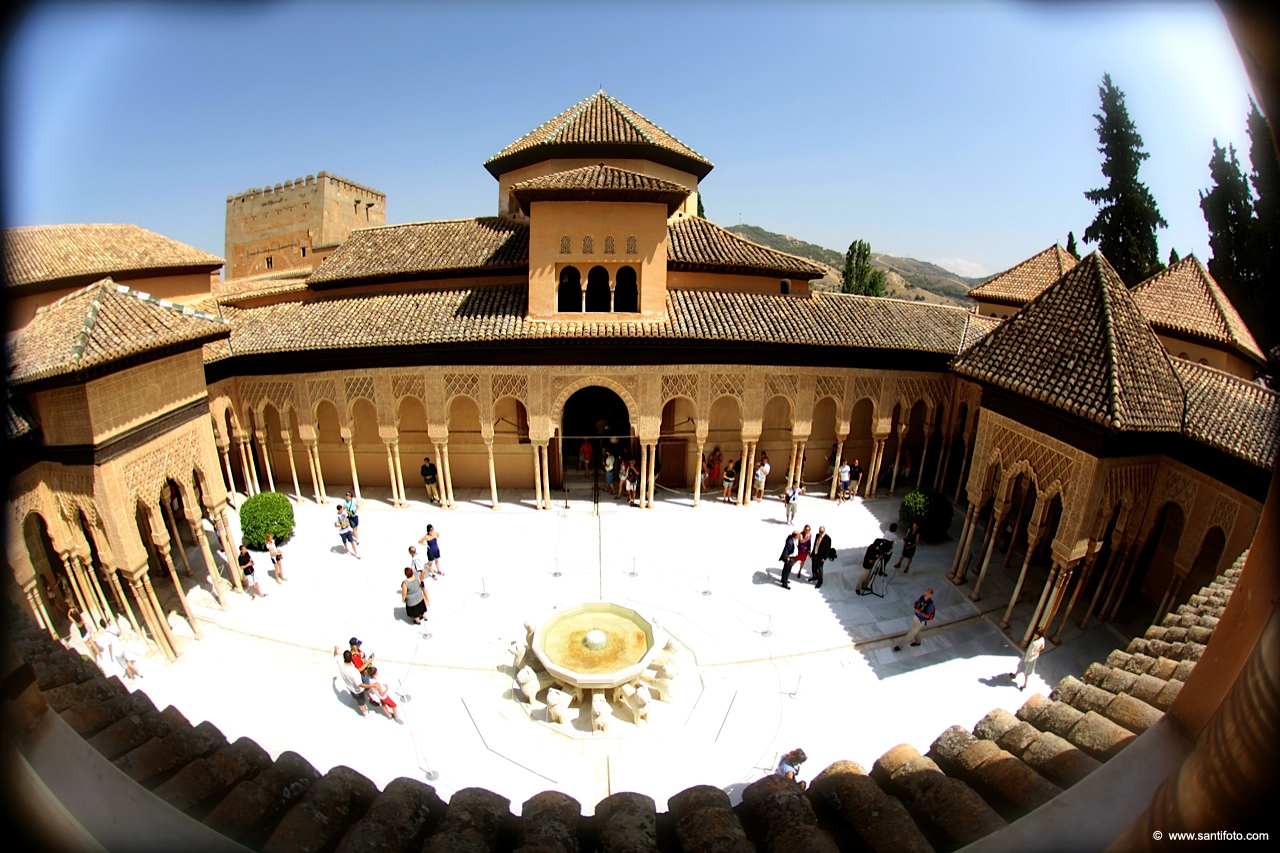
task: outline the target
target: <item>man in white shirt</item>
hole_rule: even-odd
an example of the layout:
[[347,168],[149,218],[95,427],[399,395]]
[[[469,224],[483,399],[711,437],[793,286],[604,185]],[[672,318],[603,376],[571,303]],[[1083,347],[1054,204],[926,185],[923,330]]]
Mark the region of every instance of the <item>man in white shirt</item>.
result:
[[118,630],[114,624],[110,624],[104,619],[100,619],[100,624],[104,631],[103,639],[107,647],[108,656],[117,663],[126,676],[130,681],[142,677],[128,656]]
[[343,651],[339,659],[339,647],[335,646],[333,652],[339,676],[343,683],[355,700],[359,713],[363,716],[367,715],[366,685],[362,683],[360,675],[353,663],[350,651]]

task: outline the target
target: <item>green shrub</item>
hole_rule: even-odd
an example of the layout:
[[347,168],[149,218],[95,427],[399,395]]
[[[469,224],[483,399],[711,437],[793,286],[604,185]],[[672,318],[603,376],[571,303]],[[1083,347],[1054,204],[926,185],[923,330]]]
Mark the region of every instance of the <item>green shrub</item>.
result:
[[288,540],[294,530],[295,522],[291,503],[285,495],[273,492],[265,492],[250,497],[243,502],[239,511],[239,518],[244,544],[252,550],[265,551],[265,537],[269,533],[273,536],[278,546]]
[[939,542],[948,539],[948,532],[954,516],[954,508],[950,499],[942,493],[934,490],[913,490],[904,496],[899,513],[900,535],[904,535],[912,523],[919,523],[922,541],[927,542]]

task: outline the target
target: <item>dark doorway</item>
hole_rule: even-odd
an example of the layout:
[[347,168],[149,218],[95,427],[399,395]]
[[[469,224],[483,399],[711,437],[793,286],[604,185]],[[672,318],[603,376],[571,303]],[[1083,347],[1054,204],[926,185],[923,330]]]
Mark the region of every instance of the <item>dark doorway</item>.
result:
[[604,451],[610,450],[621,458],[632,458],[631,426],[627,406],[615,392],[601,386],[589,386],[576,392],[565,402],[560,431],[561,458],[572,462],[565,467],[570,471],[576,468],[581,444],[585,437],[593,447],[592,466],[598,466],[604,458]]

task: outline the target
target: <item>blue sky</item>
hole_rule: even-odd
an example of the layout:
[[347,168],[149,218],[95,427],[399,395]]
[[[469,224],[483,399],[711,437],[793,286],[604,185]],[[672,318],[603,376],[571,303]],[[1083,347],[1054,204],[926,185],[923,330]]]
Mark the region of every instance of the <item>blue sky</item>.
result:
[[1220,12],[1212,3],[1012,5],[1008,4],[676,3],[120,4],[38,4],[20,25],[4,56],[4,214],[7,225],[129,221],[222,256],[226,196],[324,170],[387,192],[389,223],[494,214],[497,184],[480,165],[494,152],[602,86],[717,164],[702,186],[708,218],[727,226],[742,220],[842,251],[852,239],[868,239],[875,251],[930,260],[968,276],[995,273],[1089,225],[1096,210],[1082,195],[1102,182],[1094,119],[1103,71],[1112,73],[1151,156],[1141,171],[1170,227],[1159,232],[1160,250],[1210,257],[1196,191],[1207,188],[1212,139],[1235,143],[1247,168],[1245,121],[1251,89]]

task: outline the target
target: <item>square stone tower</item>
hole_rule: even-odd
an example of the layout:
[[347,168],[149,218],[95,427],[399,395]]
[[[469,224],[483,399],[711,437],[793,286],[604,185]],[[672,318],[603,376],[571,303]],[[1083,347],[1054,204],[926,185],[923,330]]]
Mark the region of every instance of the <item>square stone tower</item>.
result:
[[270,187],[252,189],[227,198],[225,242],[226,279],[236,279],[278,271],[316,268],[324,257],[358,228],[385,225],[387,196],[383,193],[321,170],[317,175],[310,175]]

